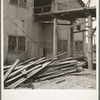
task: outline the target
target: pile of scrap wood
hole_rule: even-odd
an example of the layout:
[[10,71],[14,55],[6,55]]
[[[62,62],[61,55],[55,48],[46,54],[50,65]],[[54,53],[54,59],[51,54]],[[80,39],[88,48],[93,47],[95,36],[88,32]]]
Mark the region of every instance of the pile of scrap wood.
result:
[[58,57],[63,55],[67,53],[63,53],[61,54],[60,54],[56,56],[49,58],[44,57],[37,60],[36,61],[35,57],[28,60],[24,62],[20,63],[19,64],[19,59],[17,59],[13,65],[9,66],[5,66],[4,69],[4,82],[5,88],[15,88],[17,87],[22,83],[30,79],[31,77],[34,81],[39,80],[43,80],[50,79],[64,75],[68,74],[66,73],[71,73],[77,71],[79,66],[78,65],[78,61],[73,58],[73,57],[62,59],[57,59]]

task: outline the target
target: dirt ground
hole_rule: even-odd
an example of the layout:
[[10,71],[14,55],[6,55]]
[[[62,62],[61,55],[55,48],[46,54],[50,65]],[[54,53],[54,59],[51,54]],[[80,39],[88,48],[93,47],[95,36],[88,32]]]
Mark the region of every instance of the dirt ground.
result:
[[19,88],[18,86],[18,90],[20,87],[20,89],[24,88],[33,89],[31,88],[36,89],[96,89],[96,70],[93,70],[83,69],[83,71],[75,73],[69,74],[56,78],[48,80],[42,81],[36,80],[38,81],[29,83],[26,85],[25,84],[20,86]]

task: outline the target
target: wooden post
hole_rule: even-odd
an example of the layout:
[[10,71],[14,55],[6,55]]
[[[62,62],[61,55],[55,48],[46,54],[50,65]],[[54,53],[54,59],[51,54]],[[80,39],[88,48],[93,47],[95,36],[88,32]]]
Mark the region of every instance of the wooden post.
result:
[[[58,19],[54,18],[53,23],[53,56],[56,56],[57,54],[57,20]],[[48,36],[48,38],[49,38],[49,37]]]
[[90,15],[88,15],[88,27],[89,25],[88,32],[88,69],[91,69],[92,71],[93,67],[93,43],[92,38],[93,40],[92,35],[92,16]]
[[[70,41],[69,39],[70,44],[69,55],[71,57],[73,57],[74,43],[74,38],[73,27],[71,27],[70,34]],[[71,21],[71,25],[73,25],[73,21]]]

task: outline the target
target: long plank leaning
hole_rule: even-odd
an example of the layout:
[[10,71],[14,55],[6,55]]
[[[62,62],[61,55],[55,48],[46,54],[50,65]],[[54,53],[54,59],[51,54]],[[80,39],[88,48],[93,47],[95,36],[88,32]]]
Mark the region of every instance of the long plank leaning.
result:
[[22,83],[34,75],[38,72],[42,70],[44,68],[52,62],[50,61],[45,63],[44,63],[41,68],[37,69],[33,71],[28,74],[27,73],[27,78],[24,77],[20,78],[20,79],[9,86],[7,87],[10,88],[15,88]]
[[32,58],[27,60],[23,62],[18,64],[18,66],[25,64],[35,59],[35,57]]
[[[27,60],[23,62],[18,64],[15,69],[18,69],[22,66],[19,66],[27,63],[35,59],[35,57],[32,58]],[[12,65],[8,66],[7,66],[3,68],[8,70],[11,66]]]
[[11,67],[6,73],[4,76],[4,82],[6,80],[12,71],[16,66],[20,60],[18,58]]
[[47,59],[43,60],[37,63],[39,64],[43,63],[47,61],[54,60],[52,61],[57,60],[57,57],[59,57],[63,55],[67,54],[67,52],[63,52],[65,53],[62,53],[58,55],[53,56]]
[[19,73],[23,70],[29,67],[42,60],[46,58],[44,57],[42,58],[41,58],[32,63],[29,64],[25,66],[14,72],[9,75],[9,77],[11,77]]
[[[6,81],[5,83],[8,83],[14,81],[14,80],[19,78],[22,77],[23,77],[23,73],[19,73],[21,74],[17,75],[14,77]],[[27,74],[34,70],[36,70],[36,69],[41,67],[41,63],[40,65],[38,65],[34,67],[33,68],[28,70],[29,71],[24,72]]]

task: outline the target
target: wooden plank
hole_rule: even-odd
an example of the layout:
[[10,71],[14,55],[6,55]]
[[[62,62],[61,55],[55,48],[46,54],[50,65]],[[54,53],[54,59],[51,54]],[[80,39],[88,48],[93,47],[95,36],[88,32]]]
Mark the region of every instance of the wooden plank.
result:
[[4,76],[4,82],[6,80],[12,71],[16,66],[19,62],[21,60],[17,59],[11,67],[6,73]]
[[49,73],[47,72],[52,71],[64,68],[69,68],[76,65],[77,64],[67,64],[67,65],[55,66],[47,68],[46,72]]
[[59,57],[63,55],[67,54],[67,52],[63,52],[65,53],[62,53],[58,55],[56,55],[47,59],[41,61],[35,64],[40,64],[45,62],[48,61],[52,61],[57,60],[57,57]]
[[[35,57],[32,58],[27,60],[23,62],[18,64],[16,67],[16,69],[18,65],[19,66],[23,64],[25,64],[35,59]],[[4,66],[4,69],[7,69],[11,67],[13,65],[7,65],[9,66]]]
[[[70,40],[69,38],[70,42],[69,40],[70,45],[69,54],[70,52],[70,57],[73,57],[74,52],[73,54],[74,46],[73,48],[74,44],[73,45],[74,41],[74,32],[73,34],[74,28],[72,27],[70,29],[71,33],[70,31]],[[72,20],[71,23],[73,25],[74,24]]]
[[24,66],[18,70],[14,72],[9,75],[9,78],[13,76],[14,76],[19,73],[23,70],[29,67],[42,60],[46,58],[44,57],[42,58],[41,58],[32,63],[28,64],[29,65]]
[[73,67],[65,68],[60,68],[53,71],[47,72],[42,75],[42,74],[36,77],[38,78],[50,76],[54,74],[63,73],[66,71],[69,72],[67,71],[73,70],[77,70],[79,68],[76,66],[71,66]]
[[32,58],[27,60],[23,62],[18,64],[18,66],[25,64],[35,59],[35,57]]
[[[21,66],[24,67],[21,65],[28,63],[36,58],[34,57],[32,58],[27,60],[23,62],[18,64],[14,70],[21,68]],[[4,71],[7,71],[11,66],[12,65],[8,66],[6,66],[3,68],[7,70]]]
[[22,77],[21,79],[20,77],[20,79],[9,86],[7,87],[10,88],[15,88],[22,83],[34,75],[38,72],[42,70],[44,68],[52,62],[50,61],[45,63],[44,63],[41,68],[35,70],[28,74],[27,73],[27,78]]
[[58,63],[60,62],[50,64],[49,66],[58,66],[71,63],[77,63],[79,61],[73,60],[69,61],[65,61]]
[[92,31],[92,16],[90,15],[88,15],[88,26],[90,26],[88,29],[88,68],[92,70],[93,68],[93,44],[92,41],[93,43],[92,38],[93,40],[92,34],[93,36]]
[[58,19],[54,18],[53,31],[53,56],[57,55],[57,20]]
[[41,78],[37,80],[41,81],[47,80],[55,78],[68,74],[75,72],[77,71],[74,69],[73,70],[61,73],[52,74],[52,75],[42,78]]
[[[16,76],[10,79],[5,82],[6,84],[15,80],[16,79],[21,78],[19,77],[23,77],[23,74],[21,73]],[[36,69],[41,67],[43,65],[38,65],[34,67],[33,68],[28,70],[29,71],[26,71],[27,74]]]
[[67,58],[62,59],[56,61],[59,62],[70,60],[74,60],[76,58],[72,57],[69,57]]

